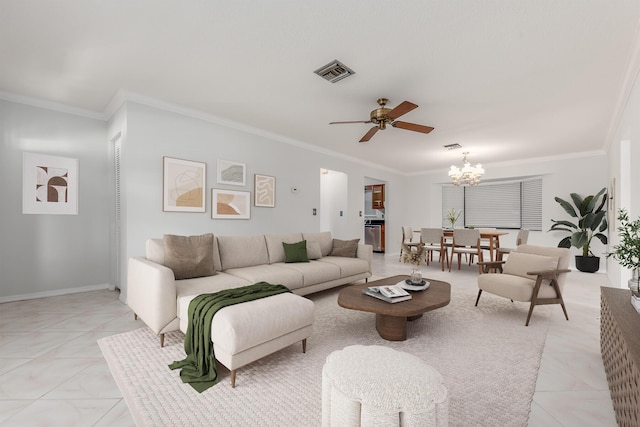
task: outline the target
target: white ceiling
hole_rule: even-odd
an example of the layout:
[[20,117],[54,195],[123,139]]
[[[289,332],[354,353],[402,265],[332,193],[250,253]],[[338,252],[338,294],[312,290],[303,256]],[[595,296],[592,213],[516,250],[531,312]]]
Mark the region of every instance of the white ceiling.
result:
[[[603,150],[607,146],[625,97],[638,48],[639,0],[535,0],[378,1],[328,0],[317,2],[294,0],[249,1],[209,0],[162,1],[154,0],[0,0],[0,92],[43,99],[103,114],[118,90],[155,99],[262,130],[287,140],[308,144],[409,174],[447,168],[452,163],[460,164],[465,149],[471,162],[492,163]],[[371,124],[328,125],[330,121],[367,120],[379,97],[387,97],[391,108],[406,99],[420,105],[400,120],[436,127],[429,135],[393,128],[378,132],[369,143],[358,143]],[[357,73],[332,85],[312,72],[337,58]],[[460,143],[464,150],[447,151],[444,144]]]

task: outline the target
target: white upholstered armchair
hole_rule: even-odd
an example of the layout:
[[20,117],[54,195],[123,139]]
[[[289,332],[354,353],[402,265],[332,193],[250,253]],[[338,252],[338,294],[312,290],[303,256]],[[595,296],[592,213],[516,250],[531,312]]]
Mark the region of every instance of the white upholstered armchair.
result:
[[535,246],[531,245],[521,245],[512,251],[506,261],[484,262],[479,263],[483,268],[483,272],[498,271],[498,272],[478,275],[478,284],[479,290],[476,302],[477,307],[481,294],[484,291],[516,301],[531,302],[525,326],[528,326],[535,305],[552,304],[560,304],[562,308],[566,319],[569,320],[562,296],[562,292],[566,278],[566,274],[571,271],[568,267],[570,260],[570,250],[565,248]]

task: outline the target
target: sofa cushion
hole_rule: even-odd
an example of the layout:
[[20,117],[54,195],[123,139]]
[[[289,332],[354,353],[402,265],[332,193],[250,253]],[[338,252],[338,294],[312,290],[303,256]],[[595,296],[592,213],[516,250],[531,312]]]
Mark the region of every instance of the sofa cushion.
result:
[[216,347],[222,349],[226,353],[234,355],[250,348],[277,338],[299,329],[313,324],[315,308],[314,303],[309,299],[290,293],[285,293],[222,308],[212,319],[211,338]]
[[292,263],[309,262],[307,254],[306,240],[301,241],[296,243],[291,243],[291,244],[283,242],[282,244],[284,249],[285,256],[284,263]]
[[340,277],[342,278],[356,275],[361,274],[365,272],[369,272],[370,267],[369,263],[365,260],[360,258],[355,258],[341,257],[327,256],[316,261],[320,262],[332,264],[340,268]]
[[268,253],[264,235],[256,235],[252,236],[218,236],[218,248],[220,255],[221,264],[224,270],[260,265],[269,263]]
[[268,234],[264,236],[267,248],[270,264],[277,263],[285,261],[285,253],[283,247],[283,243],[287,243],[289,244],[301,241],[303,238],[301,233],[289,233],[287,234]]
[[274,265],[282,268],[286,268],[294,270],[300,273],[303,278],[303,286],[309,286],[342,278],[341,277],[341,271],[340,267],[334,264],[324,263],[317,261],[311,261],[304,263],[279,263]]
[[303,233],[303,239],[310,241],[316,241],[320,244],[321,252],[322,256],[328,256],[332,249],[332,237],[331,232],[321,232],[317,233]]
[[514,275],[530,279],[535,280],[536,276],[526,274],[529,272],[551,270],[557,269],[558,263],[558,258],[527,253],[511,252],[503,268],[503,274]]
[[252,283],[256,283],[261,281],[265,281],[272,284],[281,284],[292,290],[299,288],[303,286],[303,277],[301,273],[295,270],[265,263],[265,264],[241,268],[236,268],[225,270],[225,272],[234,276],[247,280]]
[[219,272],[213,276],[189,279],[182,280],[176,283],[177,303],[177,317],[182,320],[188,320],[188,306],[190,301],[196,296],[201,294],[217,292],[226,289],[241,287],[251,284],[248,280],[227,274],[223,272]]
[[322,257],[322,253],[319,242],[317,241],[309,241],[307,240],[306,242],[307,256],[309,260],[314,260],[318,259]]
[[213,234],[209,233],[204,235],[192,236],[181,236],[166,234],[163,236],[164,246],[164,257],[165,265],[173,270],[175,279],[179,280],[207,276],[211,276],[215,274],[213,259]]
[[330,256],[335,256],[356,258],[357,254],[358,244],[360,239],[344,240],[337,239],[333,239],[333,247]]
[[[515,301],[527,302],[531,301],[535,280],[519,276],[506,274],[482,274],[478,276],[478,286],[481,290],[507,298],[511,299]],[[538,298],[556,298],[556,293],[554,288],[548,285],[548,281],[545,281],[539,289]]]

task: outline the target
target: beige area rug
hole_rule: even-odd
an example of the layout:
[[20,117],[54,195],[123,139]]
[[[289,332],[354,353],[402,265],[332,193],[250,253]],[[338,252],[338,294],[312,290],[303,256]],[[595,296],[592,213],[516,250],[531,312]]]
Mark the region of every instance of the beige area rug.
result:
[[409,339],[402,342],[389,342],[380,338],[375,330],[375,315],[341,308],[337,304],[338,289],[309,296],[317,304],[313,335],[308,339],[307,354],[302,353],[300,344],[293,345],[239,370],[235,390],[230,387],[228,371],[223,368],[221,382],[201,394],[180,381],[178,371],[171,371],[166,365],[185,356],[182,345],[183,334],[179,332],[168,334],[164,348],[159,348],[158,339],[151,331],[145,328],[100,339],[99,344],[136,423],[142,426],[282,425],[321,426],[321,372],[325,359],[331,352],[353,344],[383,345],[418,356],[441,373],[450,395],[449,416],[451,426],[526,426],[550,317],[550,307],[536,307],[530,326],[524,327],[527,305],[512,303],[508,300],[483,294],[479,308],[474,306],[476,294],[453,290],[451,303],[446,307],[427,313],[420,319],[410,322],[408,330]]

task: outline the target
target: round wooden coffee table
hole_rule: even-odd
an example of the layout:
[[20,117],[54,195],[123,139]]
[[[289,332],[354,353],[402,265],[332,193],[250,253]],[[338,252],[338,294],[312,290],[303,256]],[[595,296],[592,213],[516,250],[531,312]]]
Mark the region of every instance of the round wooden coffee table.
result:
[[410,277],[408,276],[398,275],[362,284],[345,287],[339,292],[338,303],[343,308],[376,313],[376,329],[382,338],[392,341],[401,341],[407,339],[407,321],[418,319],[426,312],[448,305],[450,301],[451,288],[449,283],[430,279],[424,279],[430,282],[429,288],[423,291],[410,292],[413,299],[396,303],[389,303],[362,293],[363,289],[372,286],[387,286],[396,284]]

